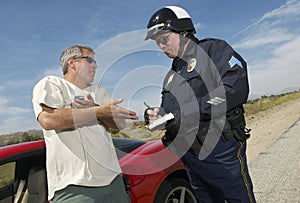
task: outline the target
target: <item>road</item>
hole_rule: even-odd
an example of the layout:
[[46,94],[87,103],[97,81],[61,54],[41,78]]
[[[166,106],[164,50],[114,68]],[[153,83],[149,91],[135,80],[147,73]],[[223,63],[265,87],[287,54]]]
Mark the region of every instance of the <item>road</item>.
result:
[[261,151],[256,157],[249,161],[249,166],[254,188],[257,203],[300,203],[300,155],[299,157],[300,149],[300,118],[294,123],[289,128],[270,144]]

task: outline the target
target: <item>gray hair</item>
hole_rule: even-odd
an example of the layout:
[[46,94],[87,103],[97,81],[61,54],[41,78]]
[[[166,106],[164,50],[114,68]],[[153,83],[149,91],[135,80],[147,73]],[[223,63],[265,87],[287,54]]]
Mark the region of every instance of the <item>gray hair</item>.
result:
[[63,74],[66,74],[68,70],[68,62],[67,64],[68,59],[75,57],[81,57],[82,55],[82,50],[85,49],[89,50],[90,51],[94,54],[94,50],[91,48],[86,46],[78,45],[74,45],[65,49],[62,53],[60,57],[60,62],[62,69]]

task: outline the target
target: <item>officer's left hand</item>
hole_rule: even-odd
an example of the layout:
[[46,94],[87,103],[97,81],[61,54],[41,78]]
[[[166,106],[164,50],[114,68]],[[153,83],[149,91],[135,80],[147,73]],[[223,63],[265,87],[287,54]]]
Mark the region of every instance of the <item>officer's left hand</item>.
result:
[[166,130],[172,134],[176,135],[178,132],[181,125],[181,115],[179,110],[175,110],[171,113],[174,115],[174,119],[168,121],[165,127]]
[[165,112],[162,108],[158,107],[149,107],[151,108],[147,108],[144,112],[144,118],[145,122],[147,125],[162,116],[165,115]]
[[75,108],[85,108],[92,107],[96,105],[92,96],[90,95],[92,94],[88,94],[85,99],[80,99],[76,98],[73,100],[72,107]]

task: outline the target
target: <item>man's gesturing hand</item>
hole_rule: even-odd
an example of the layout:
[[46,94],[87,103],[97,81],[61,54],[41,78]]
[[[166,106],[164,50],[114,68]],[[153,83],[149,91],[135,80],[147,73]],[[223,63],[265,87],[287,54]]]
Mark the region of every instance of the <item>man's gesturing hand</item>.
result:
[[135,112],[123,108],[118,106],[123,100],[124,99],[118,99],[116,100],[112,100],[109,102],[103,105],[96,107],[96,114],[98,119],[108,128],[122,129],[126,127],[126,124],[125,119],[129,119],[136,120],[138,119]]
[[135,112],[126,109],[119,106],[117,105],[119,104],[124,100],[122,99],[118,99],[116,100],[112,100],[109,102],[103,105],[99,106],[99,111],[96,111],[97,116],[100,120],[103,119],[128,119],[137,120],[138,118]]

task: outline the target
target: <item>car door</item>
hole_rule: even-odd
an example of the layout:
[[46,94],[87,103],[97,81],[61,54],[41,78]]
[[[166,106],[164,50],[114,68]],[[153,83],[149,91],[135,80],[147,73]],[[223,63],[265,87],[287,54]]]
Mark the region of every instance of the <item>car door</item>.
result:
[[16,162],[14,161],[9,161],[9,162],[1,164],[0,167],[0,202],[3,203],[12,203],[14,200],[14,192],[15,188],[14,186],[15,180]]
[[0,203],[12,203],[19,197],[19,202],[21,201],[27,186],[27,181],[30,169],[34,167],[40,167],[45,168],[45,150],[43,142],[32,142],[30,143],[25,143],[3,147],[0,148]]

